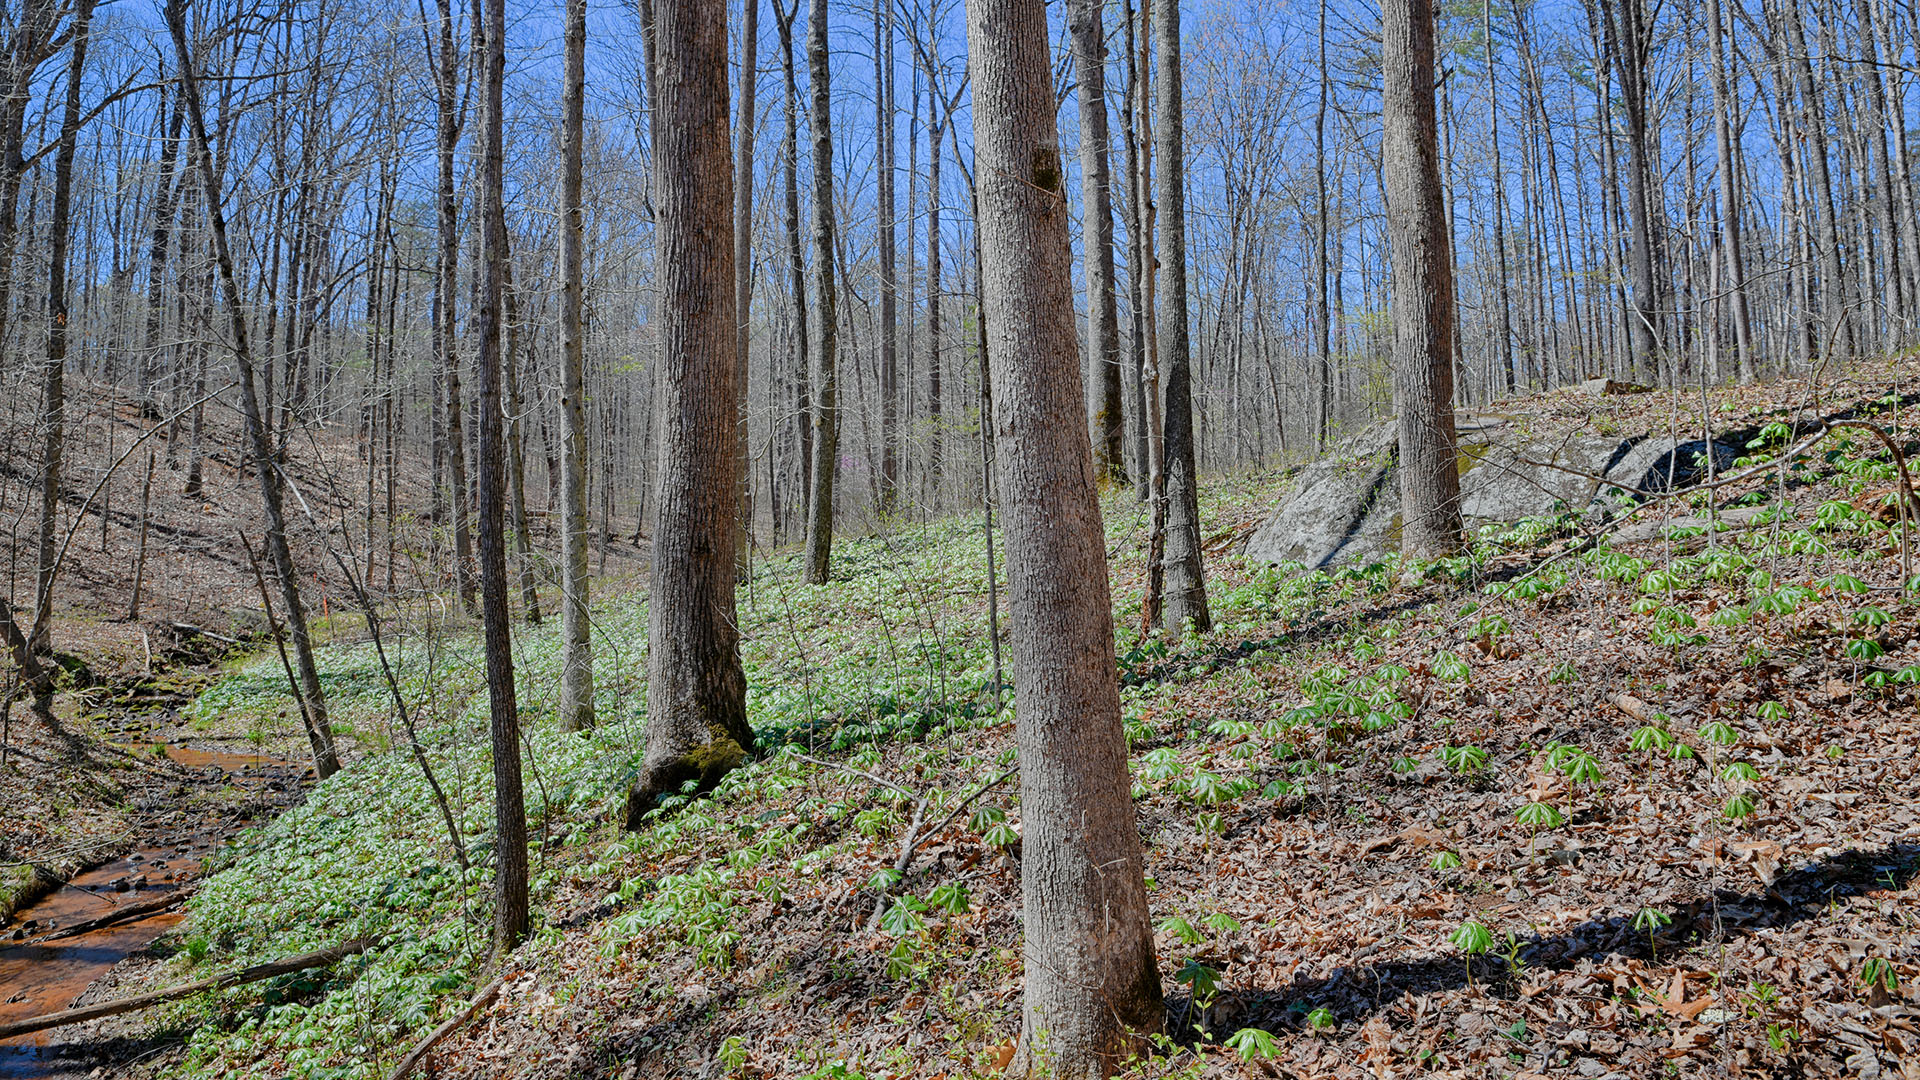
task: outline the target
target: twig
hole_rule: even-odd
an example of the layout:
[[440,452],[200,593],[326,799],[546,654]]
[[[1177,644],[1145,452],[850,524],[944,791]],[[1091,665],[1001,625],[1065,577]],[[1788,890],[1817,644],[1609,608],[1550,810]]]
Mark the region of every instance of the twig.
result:
[[442,1040],[467,1022],[498,995],[507,976],[501,974],[484,987],[455,1015],[437,1027],[418,1043],[413,1048],[389,1076],[389,1080],[401,1080]]
[[[983,782],[954,808],[941,822],[924,832],[919,829],[928,797],[921,797],[916,805],[914,815],[893,868],[896,874],[904,876],[919,848],[929,840],[938,835],[960,814],[987,791],[1002,783],[1017,771],[1017,764],[989,780]],[[883,888],[868,922],[868,931],[877,928],[890,894]]]
[[845,764],[816,758],[799,752],[792,755],[800,760],[840,771],[869,780],[874,783],[890,789],[906,798],[916,798],[916,793],[901,785],[885,779],[877,775]]

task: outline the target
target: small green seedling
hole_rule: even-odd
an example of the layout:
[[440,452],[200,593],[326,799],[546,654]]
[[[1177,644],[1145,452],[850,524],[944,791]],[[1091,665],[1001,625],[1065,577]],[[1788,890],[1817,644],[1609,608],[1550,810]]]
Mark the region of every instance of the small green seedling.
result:
[[1269,1032],[1256,1028],[1243,1028],[1227,1038],[1225,1043],[1245,1063],[1275,1059],[1279,1054],[1279,1044]]
[[1640,910],[1634,917],[1632,927],[1647,934],[1650,949],[1657,958],[1656,934],[1662,928],[1671,924],[1672,917],[1657,909],[1649,907]]
[[1450,937],[1449,941],[1464,952],[1469,958],[1467,971],[1470,985],[1472,981],[1471,957],[1486,953],[1492,946],[1493,938],[1487,927],[1475,920],[1470,919],[1462,923]]

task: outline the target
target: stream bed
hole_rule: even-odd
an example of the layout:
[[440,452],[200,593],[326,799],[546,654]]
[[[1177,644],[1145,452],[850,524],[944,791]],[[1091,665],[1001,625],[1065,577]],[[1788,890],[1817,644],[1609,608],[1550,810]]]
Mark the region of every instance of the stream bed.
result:
[[[0,930],[0,1023],[23,1020],[73,1007],[85,998],[90,987],[125,960],[140,953],[184,917],[175,907],[57,940],[40,940],[42,935],[110,914],[119,907],[157,898],[191,884],[209,854],[245,822],[216,818],[146,841],[122,857],[83,872],[20,911]],[[170,744],[165,755],[178,765],[201,775],[201,783],[238,786],[262,797],[272,792],[294,797],[310,773],[307,766],[260,755]],[[88,1076],[92,1069],[73,1059],[85,1046],[69,1040],[77,1029],[53,1029],[0,1041],[0,1079]]]

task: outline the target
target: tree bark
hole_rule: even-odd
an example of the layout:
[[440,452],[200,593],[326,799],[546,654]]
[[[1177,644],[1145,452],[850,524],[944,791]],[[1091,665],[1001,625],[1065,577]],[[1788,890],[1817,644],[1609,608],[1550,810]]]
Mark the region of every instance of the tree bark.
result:
[[1144,886],[1144,858],[1134,818],[1125,738],[1120,719],[1105,551],[1077,354],[1070,250],[1044,4],[1039,0],[969,0],[968,35],[975,96],[975,135],[984,298],[991,353],[1000,500],[1006,530],[1023,813],[1022,893],[1026,973],[1022,1045],[1025,1062],[1071,1080],[1108,1075],[1163,1025],[1163,1008]]
[[1067,9],[1075,69],[1080,123],[1080,160],[1082,184],[1083,250],[1087,288],[1087,351],[1093,386],[1092,436],[1098,478],[1102,483],[1127,484],[1115,270],[1109,134],[1105,73],[1107,58],[1101,0],[1072,0]]
[[876,110],[879,160],[877,167],[879,290],[880,309],[879,370],[881,463],[878,502],[882,516],[892,513],[897,503],[899,480],[899,450],[900,392],[898,350],[898,304],[895,171],[895,12],[891,0],[875,0]]
[[1166,280],[1158,314],[1159,364],[1164,379],[1165,587],[1164,623],[1177,632],[1190,623],[1195,631],[1205,633],[1212,625],[1205,583],[1197,494],[1197,472],[1192,399],[1188,299],[1188,255],[1186,247],[1184,144],[1185,134],[1179,0],[1161,0],[1157,36],[1159,156],[1161,160],[1159,202]]
[[1458,472],[1452,405],[1451,337],[1454,321],[1451,254],[1441,196],[1434,94],[1434,21],[1431,0],[1391,0],[1383,6],[1383,112],[1382,167],[1392,259],[1393,369],[1399,433],[1399,471],[1403,503],[1402,554],[1415,558],[1434,558],[1455,552],[1461,543]]
[[760,0],[744,0],[741,40],[739,119],[734,167],[733,243],[735,305],[739,443],[742,449],[737,463],[739,494],[736,566],[742,582],[749,577],[754,515],[749,447],[751,322],[753,285],[752,234],[755,142],[757,135],[758,32]]
[[676,793],[690,780],[704,790],[744,759],[754,740],[745,712],[745,689],[735,609],[736,484],[744,445],[740,435],[733,235],[726,71],[726,0],[658,0],[656,15],[662,65],[652,132],[661,296],[660,458],[650,587],[647,745],[640,778],[629,796],[627,824],[632,829],[661,796]]
[[588,604],[591,587],[588,562],[587,418],[585,409],[584,257],[582,190],[585,78],[586,0],[567,0],[562,118],[561,253],[562,531],[562,669],[559,720],[562,731],[579,731],[593,726],[595,719],[593,660]]
[[29,641],[35,650],[50,651],[50,625],[53,602],[53,583],[57,570],[57,517],[62,498],[66,433],[65,381],[70,314],[68,281],[73,168],[81,109],[81,88],[94,0],[78,0],[71,25],[71,55],[59,141],[55,156],[52,215],[49,223],[48,334],[42,374],[42,421],[44,425],[37,544],[35,610]]
[[812,107],[810,118],[813,155],[813,232],[818,322],[814,367],[812,474],[805,555],[805,580],[811,584],[825,584],[830,577],[835,482],[839,449],[839,428],[837,374],[837,299],[835,281],[835,208],[831,124],[831,84],[826,0],[812,0],[809,16],[807,50]]
[[505,0],[484,0],[484,56],[482,62],[481,228],[484,254],[478,319],[479,430],[477,499],[481,608],[489,707],[495,819],[495,913],[493,947],[496,965],[522,940],[529,926],[527,836],[506,565],[505,468],[506,451],[502,404],[501,319],[507,239],[504,190],[503,97],[506,19]]

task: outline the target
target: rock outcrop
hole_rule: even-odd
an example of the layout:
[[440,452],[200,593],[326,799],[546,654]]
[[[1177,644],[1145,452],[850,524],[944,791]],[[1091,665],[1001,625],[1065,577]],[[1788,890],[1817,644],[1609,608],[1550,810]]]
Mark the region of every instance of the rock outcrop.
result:
[[[1706,476],[1705,440],[1680,440],[1654,435],[1610,436],[1576,433],[1551,438],[1528,434],[1501,416],[1461,414],[1456,419],[1459,442],[1463,516],[1469,528],[1573,509],[1609,516],[1620,500],[1637,492],[1659,492],[1696,483]],[[1267,562],[1297,561],[1313,568],[1396,551],[1401,520],[1395,425],[1388,419],[1360,431],[1332,454],[1304,470],[1292,491],[1249,539],[1247,556]],[[1738,453],[1731,439],[1713,442],[1714,470],[1727,470]]]

